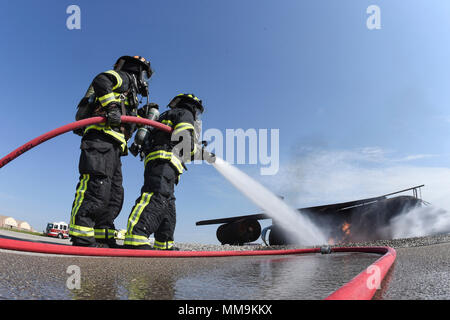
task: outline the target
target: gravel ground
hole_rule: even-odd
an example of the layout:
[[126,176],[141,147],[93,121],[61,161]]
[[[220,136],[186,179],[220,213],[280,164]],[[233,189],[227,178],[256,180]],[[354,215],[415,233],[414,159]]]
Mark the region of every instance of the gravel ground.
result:
[[[379,240],[367,242],[347,243],[342,243],[333,245],[330,247],[341,247],[370,246],[388,246],[394,248],[404,248],[426,246],[450,242],[450,234],[439,235],[388,240]],[[175,243],[175,246],[184,251],[230,251],[261,250],[294,249],[308,247],[297,245],[269,246],[262,244],[250,244],[241,246],[237,246],[214,244],[186,243]],[[4,230],[0,230],[0,237],[17,238],[25,240],[63,244],[70,244],[69,240],[58,239],[25,234]],[[319,247],[322,245],[320,244],[310,247]]]
[[382,284],[382,290],[378,291],[374,299],[397,300],[450,300],[450,242],[429,245],[426,245],[413,247],[411,246],[396,248],[397,256],[396,260]]
[[[349,243],[342,243],[333,245],[330,247],[345,247],[368,246],[388,246],[394,248],[405,248],[427,246],[433,245],[441,243],[446,243],[450,242],[450,234],[444,234],[440,235],[431,236],[407,238],[390,240],[379,240],[367,242]],[[221,251],[238,250],[242,251],[249,250],[267,250],[286,249],[307,248],[307,247],[296,245],[270,246],[266,246],[263,244],[255,244],[239,246],[206,244],[188,243],[175,243],[175,246],[181,250],[192,251]],[[311,246],[314,247],[319,247],[322,245]]]

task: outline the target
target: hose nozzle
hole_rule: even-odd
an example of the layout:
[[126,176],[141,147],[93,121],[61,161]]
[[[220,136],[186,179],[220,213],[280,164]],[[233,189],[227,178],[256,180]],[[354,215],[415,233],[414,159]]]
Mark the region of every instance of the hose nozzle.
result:
[[204,149],[203,150],[203,159],[207,161],[207,162],[211,164],[215,162],[216,160],[216,156],[215,154],[208,151]]

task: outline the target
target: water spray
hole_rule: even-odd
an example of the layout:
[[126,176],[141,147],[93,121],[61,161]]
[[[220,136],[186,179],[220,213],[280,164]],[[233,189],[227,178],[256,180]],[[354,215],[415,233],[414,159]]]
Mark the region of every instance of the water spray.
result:
[[313,223],[310,219],[288,205],[281,199],[266,188],[261,184],[240,170],[218,157],[215,157],[215,161],[212,163],[216,170],[222,175],[235,187],[243,194],[286,230],[295,237],[295,242],[304,245],[318,245],[327,243],[327,238],[321,229]]

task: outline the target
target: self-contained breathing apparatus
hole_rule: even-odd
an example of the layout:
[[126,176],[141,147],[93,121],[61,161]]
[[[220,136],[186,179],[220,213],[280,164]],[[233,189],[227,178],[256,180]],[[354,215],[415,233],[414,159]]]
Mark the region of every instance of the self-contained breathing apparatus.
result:
[[[143,152],[143,147],[149,140],[151,133],[154,128],[149,126],[144,126],[139,128],[136,134],[133,142],[129,149],[130,153],[136,157],[140,153],[141,162],[145,156]],[[140,117],[155,121],[157,121],[160,114],[159,110],[159,106],[155,103],[149,103],[138,110],[138,114]]]
[[[204,110],[201,99],[200,100],[192,94],[180,94],[173,98],[168,105],[168,108],[172,109],[177,107],[180,102],[185,102],[184,107],[190,108],[194,115],[194,143],[198,152],[195,157],[195,159],[203,159],[211,163],[215,161],[215,155],[205,150],[207,145],[207,141],[199,141],[202,127],[201,115]],[[152,136],[155,130],[153,127],[145,126],[137,130],[134,141],[129,150],[134,156],[140,155],[141,162],[145,157],[145,151],[151,148],[153,144]],[[152,120],[158,120],[160,114],[158,105],[156,104],[150,103],[138,110],[138,115],[141,117]],[[174,150],[177,155],[180,150]],[[183,160],[182,164],[186,170]],[[190,102],[187,105],[186,102]]]

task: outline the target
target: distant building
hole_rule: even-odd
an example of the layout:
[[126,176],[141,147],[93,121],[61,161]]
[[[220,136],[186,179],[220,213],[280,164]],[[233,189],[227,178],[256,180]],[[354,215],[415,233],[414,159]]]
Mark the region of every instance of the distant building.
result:
[[28,222],[14,219],[13,217],[0,215],[0,228],[6,228],[19,230],[30,231],[34,230],[30,225]]
[[17,226],[18,224],[17,228],[21,230],[31,231],[32,229],[28,222],[24,221],[17,220]]
[[18,227],[18,223],[17,222],[14,218],[6,216],[4,216],[0,215],[0,227],[7,228],[16,228]]

